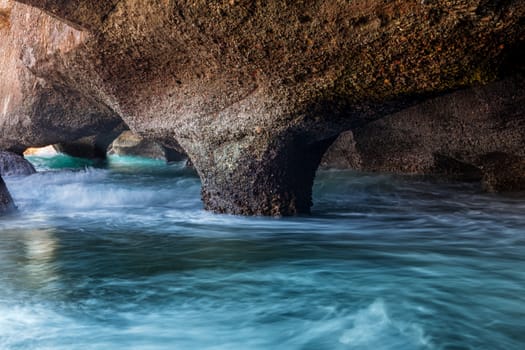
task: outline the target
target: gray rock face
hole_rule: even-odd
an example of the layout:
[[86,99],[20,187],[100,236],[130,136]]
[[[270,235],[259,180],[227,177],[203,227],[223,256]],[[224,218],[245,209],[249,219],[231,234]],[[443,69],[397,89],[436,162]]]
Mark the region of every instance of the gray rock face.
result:
[[[486,187],[496,191],[505,190],[505,183],[510,184],[506,190],[519,188],[516,183],[523,180],[523,175],[519,175],[519,161],[514,159],[525,156],[525,80],[519,76],[483,86],[455,92],[429,101],[343,134],[326,153],[323,163],[325,167],[350,168],[367,171],[440,175],[466,180],[482,180],[486,183],[498,182],[498,185]],[[508,180],[502,181],[491,181],[484,178],[498,179],[497,171]],[[509,180],[512,173],[515,177],[515,182]],[[500,157],[486,156],[499,153]],[[490,166],[484,163],[490,158]]]
[[16,209],[13,201],[1,176],[0,177],[0,215],[7,213]]
[[170,161],[179,161],[187,158],[185,155],[180,153],[175,150],[171,150],[156,142],[146,140],[137,135],[136,135],[129,131],[125,131],[116,139],[113,142],[108,149],[108,155],[135,156]]
[[525,3],[520,0],[499,2],[479,0],[426,2],[369,0],[365,1],[234,1],[44,0],[19,0],[33,8],[16,3],[9,8],[9,22],[1,27],[0,47],[7,53],[1,57],[0,112],[0,148],[18,150],[24,147],[65,142],[100,133],[114,123],[124,121],[134,133],[168,146],[179,143],[189,156],[202,181],[205,208],[219,212],[254,215],[288,215],[308,212],[311,204],[311,185],[323,153],[339,132],[357,128],[418,103],[425,99],[454,89],[493,81],[505,70],[512,70],[517,61],[513,55],[523,42]]
[[0,151],[0,176],[11,176],[30,175],[36,173],[36,171],[32,164],[23,157],[13,153],[4,151]]

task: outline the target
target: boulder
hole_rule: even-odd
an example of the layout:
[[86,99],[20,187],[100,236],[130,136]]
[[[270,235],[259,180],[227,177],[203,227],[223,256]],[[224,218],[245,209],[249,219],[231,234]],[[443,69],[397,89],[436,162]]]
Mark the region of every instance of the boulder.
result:
[[0,151],[0,176],[21,176],[30,175],[36,173],[36,171],[32,164],[23,157],[19,155],[10,152],[4,151]]
[[0,87],[0,148],[18,150],[23,147],[64,142],[100,133],[114,122],[124,121],[134,133],[167,146],[176,142],[186,151],[202,181],[202,196],[205,208],[216,212],[253,215],[290,215],[310,212],[313,179],[323,154],[337,135],[346,130],[359,128],[435,96],[460,88],[489,83],[506,74],[514,74],[515,66],[523,63],[518,53],[525,35],[525,3],[520,0],[496,1],[475,0],[457,1],[368,0],[360,1],[239,1],[175,0],[171,1],[105,0],[20,0],[10,5],[9,24],[1,26]]
[[175,150],[167,148],[157,142],[144,139],[139,136],[134,134],[130,131],[125,131],[117,138],[113,142],[108,149],[108,155],[131,156],[135,156],[170,161],[180,161],[187,158],[185,155],[180,153]]
[[73,157],[91,159],[106,159],[106,148],[97,144],[94,136],[87,136],[74,141],[69,142],[65,142],[53,145],[53,147],[58,153],[62,153]]
[[0,177],[0,215],[4,214],[11,211],[15,209],[15,206],[13,201],[1,176]]

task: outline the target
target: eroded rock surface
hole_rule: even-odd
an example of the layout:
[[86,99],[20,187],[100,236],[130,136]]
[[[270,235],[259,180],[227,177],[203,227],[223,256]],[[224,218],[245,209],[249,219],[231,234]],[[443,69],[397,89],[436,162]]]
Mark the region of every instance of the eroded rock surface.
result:
[[[518,188],[517,183],[525,178],[525,172],[519,175],[519,161],[513,159],[525,156],[525,81],[521,75],[484,86],[455,92],[426,102],[349,132],[344,132],[327,152],[322,164],[327,167],[360,169],[366,171],[439,175],[466,180],[480,180],[487,176],[491,179],[497,179],[498,170],[507,181],[484,180],[485,183],[498,182],[495,186],[485,186],[493,191],[510,190]],[[485,157],[491,154],[499,154],[499,157]],[[485,159],[490,159],[490,165],[484,165]],[[510,180],[512,173],[515,177],[515,181]]]
[[72,68],[75,50],[89,39],[89,33],[75,28],[34,8],[7,0],[1,0],[0,5],[0,40],[0,111],[0,149],[7,150],[20,154],[28,147],[39,147],[62,142],[70,142],[89,135],[98,135],[114,128],[123,122],[120,116],[93,95],[83,90],[75,82],[77,73],[87,78],[89,71],[76,71]]
[[[178,142],[187,152],[202,180],[205,207],[213,211],[239,214],[286,215],[308,212],[311,204],[311,186],[323,152],[341,131],[363,126],[432,96],[462,87],[491,82],[516,61],[514,54],[523,41],[525,4],[522,0],[497,1],[483,0],[449,1],[296,1],[155,1],[19,0],[43,11],[15,4],[10,14],[11,25],[6,44],[18,68],[8,80],[20,83],[18,98],[12,97],[0,121],[11,128],[1,138],[0,148],[15,148],[42,130],[49,140],[64,134],[57,125],[74,133],[103,125],[112,118],[122,118],[134,133],[169,146]],[[0,96],[7,96],[14,87],[2,86]],[[77,122],[94,121],[81,127]]]
[[0,176],[13,176],[30,175],[36,173],[36,171],[32,164],[23,157],[19,155],[9,152],[4,151],[0,151]]

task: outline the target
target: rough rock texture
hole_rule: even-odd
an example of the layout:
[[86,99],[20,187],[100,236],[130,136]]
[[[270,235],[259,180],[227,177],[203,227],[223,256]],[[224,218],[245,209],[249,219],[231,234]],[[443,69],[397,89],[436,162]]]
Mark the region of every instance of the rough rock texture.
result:
[[125,131],[117,138],[113,142],[109,147],[107,151],[108,155],[135,156],[170,161],[180,161],[187,158],[185,155],[171,149],[169,149],[156,142],[146,140],[137,135],[136,135],[129,131]]
[[[520,162],[511,159],[525,156],[525,80],[521,75],[484,86],[455,92],[426,102],[349,132],[343,133],[327,152],[323,160],[323,166],[327,167],[360,169],[367,171],[443,175],[464,180],[480,180],[489,171],[495,173],[499,172],[508,179],[514,173],[516,182],[523,181],[525,173],[519,174],[519,168],[514,166]],[[505,190],[504,184],[508,184],[506,191],[520,187],[510,180],[504,180],[490,190]],[[485,156],[496,153],[504,156],[490,158],[490,166],[483,167]],[[497,178],[497,174],[490,174],[490,178]]]
[[13,153],[4,151],[0,151],[0,176],[7,176],[30,175],[36,173],[36,171],[32,164],[23,157]]
[[[188,154],[202,180],[204,207],[218,212],[272,215],[285,215],[308,212],[311,202],[311,185],[323,152],[341,131],[362,126],[431,96],[457,88],[491,81],[518,60],[514,54],[523,41],[525,4],[522,0],[386,1],[381,0],[331,1],[299,1],[191,0],[144,1],[134,0],[19,0],[53,15],[47,16],[19,5],[14,6],[10,14],[12,38],[29,37],[23,43],[10,41],[0,44],[15,48],[12,58],[22,57],[21,66],[7,81],[16,80],[25,86],[37,86],[37,91],[19,88],[18,98],[12,97],[0,122],[15,125],[0,138],[2,144],[18,142],[24,122],[15,123],[17,109],[36,111],[26,121],[40,121],[43,129],[64,119],[78,135],[78,120],[99,120],[100,126],[113,117],[121,117],[134,133],[169,146],[177,141]],[[2,85],[0,96],[6,96],[14,87]],[[22,134],[35,136],[36,128],[26,127]],[[44,133],[57,138],[55,126]],[[84,118],[88,111],[92,118]]]
[[0,177],[0,215],[4,214],[15,209],[15,206],[13,201],[1,176]]
[[9,150],[19,154],[29,147],[39,147],[62,142],[70,142],[89,135],[97,135],[111,130],[122,123],[122,119],[104,103],[97,101],[94,96],[78,89],[75,83],[76,77],[72,74],[62,74],[70,64],[67,57],[88,39],[88,33],[77,30],[37,9],[5,0],[0,0],[0,41],[0,75],[2,79],[0,83],[0,149]]

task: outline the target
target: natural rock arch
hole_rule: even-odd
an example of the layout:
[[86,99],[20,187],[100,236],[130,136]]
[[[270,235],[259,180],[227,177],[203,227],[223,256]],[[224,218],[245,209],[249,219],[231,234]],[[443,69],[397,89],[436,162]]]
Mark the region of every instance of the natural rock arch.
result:
[[3,79],[0,83],[0,149],[22,154],[27,147],[41,147],[58,143],[68,143],[87,136],[113,133],[115,137],[123,130],[127,128],[118,114],[102,101],[98,100],[75,84],[75,77],[64,73],[73,62],[72,57],[76,47],[82,46],[87,38],[87,33],[77,30],[37,9],[10,1],[4,1],[0,6],[0,11],[5,13],[6,22],[0,29],[0,75]]
[[[324,150],[337,134],[352,127],[362,125],[402,109],[427,97],[457,88],[490,81],[498,77],[501,65],[523,39],[525,30],[521,24],[525,9],[525,4],[518,0],[504,2],[473,0],[457,2],[384,1],[374,0],[345,2],[313,0],[307,2],[285,1],[155,1],[19,0],[39,8],[64,22],[62,31],[72,33],[65,50],[57,49],[52,57],[45,54],[38,41],[27,43],[23,61],[38,82],[61,93],[52,110],[47,103],[40,104],[43,108],[37,115],[43,126],[55,120],[55,111],[71,105],[71,96],[76,96],[82,103],[74,108],[101,112],[101,121],[112,115],[122,118],[132,131],[165,144],[178,142],[188,153],[203,182],[203,197],[206,208],[220,212],[243,214],[284,215],[309,212],[313,177]],[[18,17],[29,11],[35,16],[46,16],[17,4]],[[20,30],[27,35],[40,28],[27,22]]]
[[[330,168],[349,168],[371,172],[382,172],[410,174],[447,176],[464,180],[479,181],[483,176],[486,161],[490,159],[490,163],[497,164],[497,158],[502,160],[499,170],[502,176],[510,167],[504,165],[510,159],[525,158],[525,76],[519,73],[514,76],[482,86],[465,89],[440,96],[340,135],[324,156],[322,166]],[[493,157],[495,152],[507,156]]]

